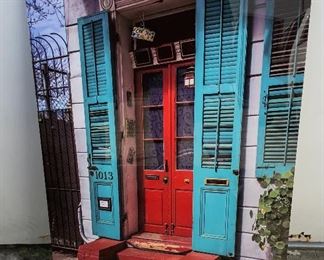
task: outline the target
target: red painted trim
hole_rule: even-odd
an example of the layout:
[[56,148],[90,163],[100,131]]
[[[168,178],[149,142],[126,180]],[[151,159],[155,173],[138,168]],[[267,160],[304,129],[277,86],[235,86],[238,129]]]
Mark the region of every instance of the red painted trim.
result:
[[[135,83],[136,87],[135,93],[137,132],[138,183],[139,195],[139,218],[140,230],[151,232],[164,233],[164,226],[151,224],[145,223],[145,203],[147,203],[144,195],[145,189],[149,188],[155,190],[163,190],[163,205],[162,216],[163,222],[168,223],[170,228],[171,223],[176,223],[176,214],[180,214],[184,210],[189,208],[182,203],[176,206],[176,192],[180,191],[183,195],[192,197],[192,170],[176,170],[176,128],[177,124],[176,119],[177,69],[180,67],[189,66],[195,64],[191,61],[187,62],[175,63],[158,67],[150,68],[136,71]],[[163,122],[164,128],[163,132],[164,150],[164,159],[168,161],[169,171],[161,170],[144,170],[144,160],[143,143],[144,138],[143,123],[142,78],[144,74],[157,72],[163,71]],[[174,230],[174,235],[191,237],[191,227],[192,219],[188,219],[189,226],[185,227],[180,227],[176,226]],[[164,185],[159,182],[154,182],[146,180],[144,176],[150,174],[159,175],[161,181],[165,177],[169,177],[169,185]],[[184,183],[184,179],[190,179],[190,184]],[[192,200],[188,205],[192,208]],[[188,214],[192,214],[191,209]],[[188,217],[186,214],[182,218]]]
[[[177,132],[176,134],[177,126],[177,105],[176,101],[177,97],[177,69],[181,67],[190,66],[195,64],[191,61],[185,62],[173,64],[170,64],[171,80],[170,84],[171,100],[171,113],[173,116],[171,122],[172,129],[171,133],[172,153],[174,155],[172,161],[172,196],[172,217],[171,223],[175,223],[174,235],[179,236],[184,236],[191,237],[192,233],[192,227],[180,227],[177,223],[177,214],[181,214],[180,218],[189,218],[185,213],[190,205],[183,204],[177,206],[176,199],[177,192],[191,192],[192,197],[193,183],[193,177],[192,170],[179,170],[176,168],[177,152]],[[191,218],[188,222],[192,223],[192,210],[189,210]],[[189,179],[190,183],[188,184],[184,183],[184,179]],[[192,208],[192,201],[191,206]]]

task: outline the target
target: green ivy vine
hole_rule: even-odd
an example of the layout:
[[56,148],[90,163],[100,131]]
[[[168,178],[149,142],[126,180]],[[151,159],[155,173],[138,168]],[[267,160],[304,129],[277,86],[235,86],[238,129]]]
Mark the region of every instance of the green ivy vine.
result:
[[252,240],[259,244],[259,247],[263,250],[270,245],[273,256],[273,259],[285,259],[287,255],[287,251],[289,231],[292,198],[294,174],[294,169],[284,174],[277,173],[271,178],[266,177],[259,179],[260,185],[265,189],[264,193],[260,196],[258,213],[253,228],[256,233],[252,236]]

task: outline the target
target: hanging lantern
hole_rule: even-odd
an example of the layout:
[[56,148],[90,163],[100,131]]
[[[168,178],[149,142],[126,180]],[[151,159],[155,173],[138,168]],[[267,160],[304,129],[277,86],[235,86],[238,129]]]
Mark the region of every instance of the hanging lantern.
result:
[[194,88],[195,83],[194,80],[195,73],[195,69],[192,65],[191,67],[187,68],[186,72],[184,74],[184,86],[187,88]]

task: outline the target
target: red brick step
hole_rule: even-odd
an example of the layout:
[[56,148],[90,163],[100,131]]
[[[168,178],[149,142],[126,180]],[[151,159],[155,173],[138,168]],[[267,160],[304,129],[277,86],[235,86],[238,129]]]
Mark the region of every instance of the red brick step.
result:
[[183,259],[183,255],[175,255],[164,253],[157,252],[153,251],[149,251],[132,248],[128,248],[118,253],[117,254],[117,259],[120,260],[178,260]]
[[127,247],[125,241],[119,241],[108,239],[101,238],[101,239],[96,240],[88,244],[81,245],[78,250],[78,260],[102,260],[107,259],[112,260],[116,259],[116,254],[120,251]]
[[191,252],[182,258],[180,259],[183,260],[220,260],[220,257],[216,255],[212,255],[203,253],[195,252]]
[[132,247],[126,248],[126,242],[102,238],[85,245],[80,245],[78,252],[78,259],[81,260],[221,260],[218,256],[191,251],[191,244],[184,238],[172,237],[174,238],[153,236],[147,234],[143,237],[137,236],[127,241],[128,245],[135,244],[141,248],[134,248]]

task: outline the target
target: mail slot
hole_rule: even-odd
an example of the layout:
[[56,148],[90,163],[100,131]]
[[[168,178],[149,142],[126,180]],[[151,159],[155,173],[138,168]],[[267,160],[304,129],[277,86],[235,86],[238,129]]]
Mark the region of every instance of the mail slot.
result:
[[159,175],[145,175],[145,179],[150,180],[159,180]]
[[205,185],[212,186],[229,186],[229,180],[225,179],[212,178],[209,178],[205,179]]

